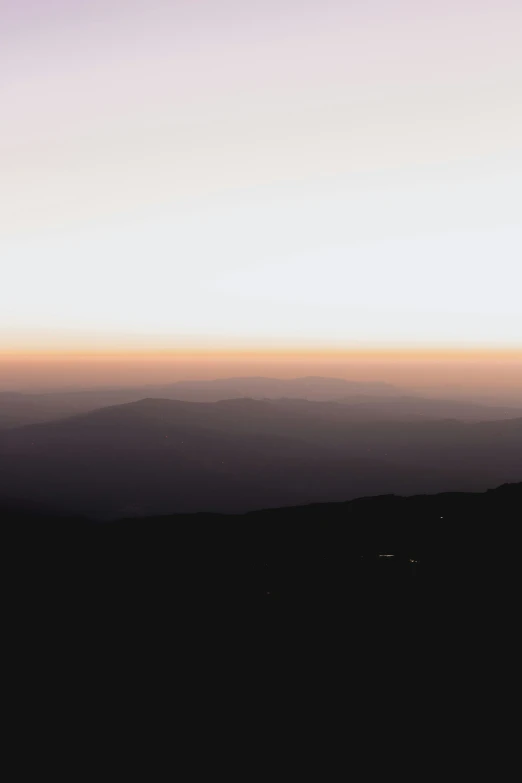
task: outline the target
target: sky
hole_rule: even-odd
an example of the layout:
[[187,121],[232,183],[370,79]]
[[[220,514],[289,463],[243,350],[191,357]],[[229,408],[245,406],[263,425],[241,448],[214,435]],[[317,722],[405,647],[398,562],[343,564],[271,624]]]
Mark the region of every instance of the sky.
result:
[[210,355],[320,352],[432,351],[522,351],[522,219],[522,4],[517,0],[364,0],[183,0],[0,0],[0,268],[0,354],[11,362],[15,356],[111,354],[206,351]]

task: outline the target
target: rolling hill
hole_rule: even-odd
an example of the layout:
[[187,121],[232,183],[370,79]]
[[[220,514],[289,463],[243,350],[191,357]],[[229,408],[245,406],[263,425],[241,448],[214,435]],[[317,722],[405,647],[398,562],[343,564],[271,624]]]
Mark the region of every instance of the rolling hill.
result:
[[391,493],[413,494],[446,491],[479,491],[496,484],[520,480],[522,473],[522,419],[473,423],[453,420],[429,421],[365,421],[351,418],[349,405],[298,400],[253,400],[249,398],[206,403],[153,399],[104,408],[63,420],[8,430],[0,434],[0,494],[102,517],[178,512],[214,511],[238,513],[259,508],[345,500],[359,496]]
[[292,379],[252,378],[247,377],[201,381],[181,381],[170,385],[39,393],[0,392],[0,430],[29,424],[50,421],[108,406],[135,402],[148,397],[199,402],[213,402],[244,397],[259,399],[300,399],[319,402],[338,401],[351,408],[351,417],[363,419],[395,419],[400,420],[417,419],[454,418],[473,421],[514,418],[522,414],[522,408],[494,405],[480,405],[467,401],[439,399],[408,395],[401,389],[385,383],[357,382],[334,378],[308,377]]

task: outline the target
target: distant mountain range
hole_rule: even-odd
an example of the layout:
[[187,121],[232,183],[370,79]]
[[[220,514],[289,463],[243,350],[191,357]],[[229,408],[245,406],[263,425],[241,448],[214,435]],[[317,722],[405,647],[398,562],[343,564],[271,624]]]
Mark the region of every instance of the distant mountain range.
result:
[[358,496],[391,493],[411,494],[447,491],[481,491],[498,484],[522,479],[522,418],[479,422],[444,420],[384,421],[382,413],[365,418],[354,413],[358,405],[289,399],[275,400],[232,399],[213,403],[200,403],[153,398],[101,409],[62,420],[5,430],[0,435],[0,494],[98,517],[141,516],[160,513],[209,511],[238,513],[259,508],[347,500]]
[[202,402],[213,402],[244,397],[256,399],[301,399],[313,401],[339,401],[352,408],[351,414],[353,418],[375,419],[379,418],[403,420],[449,418],[471,421],[506,419],[522,416],[522,408],[476,404],[468,401],[413,396],[390,384],[373,382],[367,383],[311,376],[293,379],[284,379],[256,377],[221,379],[206,381],[183,381],[169,385],[111,389],[98,389],[32,394],[12,392],[0,392],[0,429],[54,420],[108,406],[134,402],[147,397]]

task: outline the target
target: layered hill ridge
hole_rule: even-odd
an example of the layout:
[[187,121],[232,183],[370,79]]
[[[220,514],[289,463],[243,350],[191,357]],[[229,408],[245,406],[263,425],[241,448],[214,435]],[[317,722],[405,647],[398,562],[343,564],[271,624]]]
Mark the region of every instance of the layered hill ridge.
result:
[[467,422],[454,420],[414,421],[365,420],[351,416],[351,408],[341,403],[298,400],[256,400],[245,398],[206,403],[149,398],[109,407],[57,421],[32,425],[0,432],[0,495],[23,497],[31,501],[103,517],[178,512],[213,511],[238,513],[260,508],[346,500],[362,495],[430,493],[444,491],[480,491],[497,484],[521,480],[522,472],[522,418],[501,421]]
[[216,402],[221,400],[248,397],[259,399],[299,399],[319,402],[338,401],[352,408],[351,415],[355,418],[390,418],[394,419],[437,418],[456,418],[464,420],[509,419],[522,414],[522,409],[497,405],[484,405],[466,401],[415,396],[389,384],[374,382],[366,383],[333,378],[312,377],[284,379],[258,377],[221,379],[209,381],[182,381],[168,385],[31,394],[0,392],[0,429],[63,418],[103,407],[137,401],[145,397],[183,400],[197,402]]

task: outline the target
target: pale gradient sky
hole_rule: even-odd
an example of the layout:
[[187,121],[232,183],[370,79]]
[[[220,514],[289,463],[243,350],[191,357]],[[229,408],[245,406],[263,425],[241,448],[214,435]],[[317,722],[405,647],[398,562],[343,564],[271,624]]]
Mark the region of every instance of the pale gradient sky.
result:
[[0,0],[0,265],[0,351],[115,346],[210,344],[218,346],[430,346],[522,347],[522,3],[518,0],[364,0],[202,0],[185,2],[153,0]]

